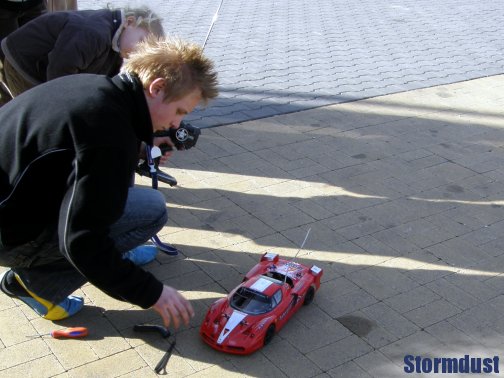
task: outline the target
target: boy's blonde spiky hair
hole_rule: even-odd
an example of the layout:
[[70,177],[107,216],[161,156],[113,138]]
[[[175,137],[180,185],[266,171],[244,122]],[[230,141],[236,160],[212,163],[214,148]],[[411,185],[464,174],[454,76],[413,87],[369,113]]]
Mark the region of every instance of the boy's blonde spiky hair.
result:
[[122,71],[137,74],[145,89],[157,78],[162,78],[166,80],[165,101],[178,100],[196,89],[200,90],[203,103],[218,96],[217,81],[217,75],[212,61],[204,56],[202,47],[196,44],[185,41],[177,37],[169,37],[157,38],[150,36],[144,40],[140,42],[124,64]]

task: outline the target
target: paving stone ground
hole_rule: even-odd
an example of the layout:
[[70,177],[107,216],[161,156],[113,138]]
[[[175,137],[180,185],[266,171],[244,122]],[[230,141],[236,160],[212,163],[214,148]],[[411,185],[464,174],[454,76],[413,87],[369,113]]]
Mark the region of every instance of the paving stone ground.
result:
[[[390,377],[409,376],[403,371],[405,355],[459,358],[467,355],[489,358],[500,356],[504,345],[504,266],[503,135],[504,75],[395,94],[204,130],[195,150],[178,153],[165,169],[177,177],[180,186],[160,188],[166,197],[171,219],[160,235],[183,251],[179,257],[160,256],[146,267],[166,283],[182,290],[198,312],[190,327],[177,332],[177,346],[168,366],[168,376],[337,377]],[[73,318],[53,323],[40,319],[20,302],[0,295],[0,377],[155,377],[154,368],[168,344],[154,335],[134,333],[133,324],[160,321],[154,313],[110,298],[89,284],[79,290],[88,305]],[[201,342],[197,331],[209,304],[232,290],[266,250],[294,257],[308,228],[313,229],[298,261],[307,264],[316,264],[324,269],[323,283],[312,306],[302,308],[269,346],[246,358],[218,353]],[[91,332],[86,340],[60,340],[30,337],[62,326],[88,326]],[[137,184],[149,186],[149,181],[140,178]]]
[[205,41],[214,15],[219,10],[205,48],[206,54],[214,60],[219,71],[221,96],[211,106],[190,116],[189,120],[200,127],[210,127],[230,124],[365,98],[462,81],[502,73],[504,69],[504,41],[500,36],[504,34],[504,2],[492,0],[393,0],[384,2],[371,0],[319,0],[315,1],[295,0],[252,1],[246,0],[151,0],[109,1],[83,0],[78,2],[84,8],[99,8],[110,4],[117,7],[127,4],[134,6],[149,4],[163,19],[166,32],[178,35],[201,44]]
[[[504,344],[504,168],[504,78],[502,74],[501,2],[480,1],[442,2],[392,1],[380,6],[375,2],[319,1],[317,9],[302,1],[245,2],[225,0],[207,49],[222,70],[222,98],[193,120],[206,127],[195,149],[176,154],[165,170],[178,178],[178,187],[162,187],[171,217],[160,237],[183,250],[177,258],[161,255],[146,268],[166,283],[184,292],[198,312],[190,327],[177,332],[177,345],[168,365],[168,377],[405,377],[404,356],[462,358],[466,355],[487,358],[500,357]],[[85,297],[87,306],[73,318],[53,323],[40,319],[22,303],[0,295],[0,377],[155,377],[154,368],[168,344],[154,335],[134,333],[133,324],[159,321],[155,313],[112,299],[89,284],[77,292]],[[312,305],[300,310],[269,346],[246,358],[218,353],[202,343],[197,332],[208,306],[235,287],[266,250],[293,257],[309,228],[313,229],[298,261],[323,267],[323,282]],[[219,2],[174,1],[150,3],[166,18],[166,30],[184,31],[185,35],[201,41]],[[47,337],[27,338],[64,326],[87,325],[92,333],[85,340],[57,340]],[[253,104],[257,109],[274,108],[275,112],[245,112],[239,107]],[[78,4],[99,7],[100,3],[83,0]],[[306,90],[312,83],[322,83],[325,87]],[[139,178],[136,184],[150,186],[149,181]],[[354,93],[340,101],[339,94]],[[282,67],[272,69],[275,58]]]

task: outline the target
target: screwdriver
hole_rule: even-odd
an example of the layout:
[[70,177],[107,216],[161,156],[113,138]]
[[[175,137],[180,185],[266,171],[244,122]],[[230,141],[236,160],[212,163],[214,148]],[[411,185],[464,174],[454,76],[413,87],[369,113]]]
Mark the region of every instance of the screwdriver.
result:
[[[88,335],[88,329],[85,327],[69,327],[71,328],[66,328],[58,330],[54,330],[49,333],[44,335],[49,335],[56,339],[61,338],[80,338],[84,337]],[[43,335],[36,335],[39,336],[45,336]]]

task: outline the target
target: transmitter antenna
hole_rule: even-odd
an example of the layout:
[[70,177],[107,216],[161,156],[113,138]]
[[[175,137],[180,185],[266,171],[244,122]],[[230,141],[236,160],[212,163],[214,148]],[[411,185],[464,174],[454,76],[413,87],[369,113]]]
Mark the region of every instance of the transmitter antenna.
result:
[[213,17],[209,28],[203,43],[202,46],[203,51],[205,47],[210,35],[214,25],[216,22],[218,18],[219,12],[223,4],[223,1],[225,0],[221,0],[219,5]]

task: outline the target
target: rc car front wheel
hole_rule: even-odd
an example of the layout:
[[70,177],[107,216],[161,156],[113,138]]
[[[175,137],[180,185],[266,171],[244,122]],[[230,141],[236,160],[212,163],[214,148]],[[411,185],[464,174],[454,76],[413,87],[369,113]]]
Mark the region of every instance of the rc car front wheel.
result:
[[264,346],[270,343],[274,337],[275,335],[275,325],[273,324],[271,324],[268,328],[265,335],[264,340]]
[[304,298],[303,305],[306,306],[312,303],[313,300],[315,295],[315,290],[313,286],[311,286],[306,293]]

